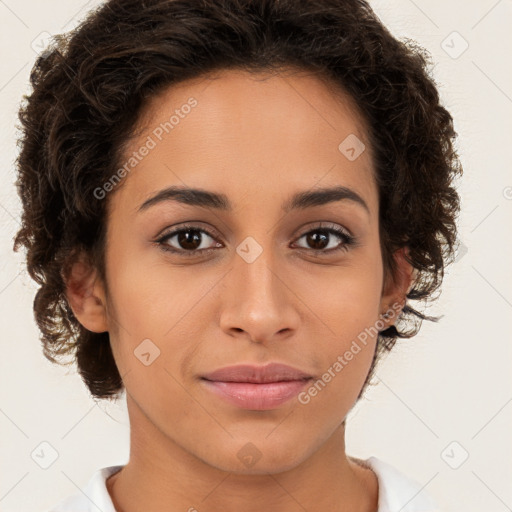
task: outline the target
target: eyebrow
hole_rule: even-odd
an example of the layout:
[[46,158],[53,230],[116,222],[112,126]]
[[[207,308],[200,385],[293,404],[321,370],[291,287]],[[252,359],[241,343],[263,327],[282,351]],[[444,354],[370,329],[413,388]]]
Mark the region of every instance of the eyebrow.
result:
[[[140,205],[137,211],[142,212],[157,204],[168,201],[176,201],[191,206],[196,206],[216,209],[229,212],[233,210],[233,206],[225,194],[212,192],[202,189],[177,186],[171,186],[160,191]],[[285,213],[297,209],[302,210],[310,207],[319,206],[338,201],[350,201],[363,207],[369,215],[370,211],[368,205],[360,195],[353,190],[344,186],[335,186],[337,187],[323,188],[300,192],[295,194],[283,204],[282,208]]]

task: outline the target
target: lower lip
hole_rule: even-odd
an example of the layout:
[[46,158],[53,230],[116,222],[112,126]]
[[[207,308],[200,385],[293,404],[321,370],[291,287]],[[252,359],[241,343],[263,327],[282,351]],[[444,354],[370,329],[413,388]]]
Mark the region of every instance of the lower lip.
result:
[[266,410],[275,408],[283,404],[295,396],[309,383],[311,379],[290,381],[284,381],[260,384],[256,383],[236,382],[210,381],[203,378],[203,381],[209,390],[217,394],[230,403],[241,408],[255,410]]

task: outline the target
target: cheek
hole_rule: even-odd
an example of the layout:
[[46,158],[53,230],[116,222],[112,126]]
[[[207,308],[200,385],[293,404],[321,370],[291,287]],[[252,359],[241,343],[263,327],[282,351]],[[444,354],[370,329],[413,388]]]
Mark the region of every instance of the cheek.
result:
[[369,371],[377,341],[380,298],[380,270],[378,266],[363,269],[349,268],[340,269],[336,276],[325,279],[317,276],[314,280],[316,286],[309,286],[308,303],[314,313],[309,320],[315,327],[315,333],[322,332],[321,336],[314,336],[316,346],[321,357],[323,372],[318,381],[304,399],[319,403],[329,401],[338,411],[346,410],[356,399]]
[[169,263],[156,247],[140,247],[125,236],[120,235],[112,242],[112,250],[109,255],[107,264],[108,266],[111,294],[115,299],[117,320],[125,330],[136,336],[161,337],[171,329],[179,319],[190,312],[211,287],[210,280],[205,274],[191,271]]
[[304,409],[304,413],[311,417],[318,418],[319,425],[329,424],[333,427],[337,426],[346,416],[356,402],[369,370],[373,353],[371,343],[365,346],[361,345],[357,354],[352,354],[350,361],[346,357],[346,351],[340,353],[331,358],[323,373],[306,388],[298,397],[298,401]]
[[378,306],[378,288],[373,284],[363,286],[363,282],[353,283],[342,290],[332,290],[330,296],[318,294],[318,304],[320,313],[320,322],[316,321],[317,331],[324,334],[315,338],[315,353],[320,355],[322,372],[298,401],[304,404],[310,404],[316,413],[324,417],[340,418],[347,413],[356,401],[370,368],[376,346],[378,331],[376,325]]
[[[113,339],[113,348],[121,373],[131,371],[144,381],[136,385],[142,388],[160,378],[162,382],[173,381],[165,369],[181,381],[183,377],[180,372],[190,353],[197,349],[193,340],[200,340],[206,324],[211,317],[204,309],[206,303],[205,299],[218,280],[218,273],[208,274],[188,271],[182,268],[172,269],[169,264],[164,262],[144,261],[143,257],[138,258],[132,253],[131,257],[112,259],[110,292],[114,303],[111,322],[116,327]],[[146,368],[143,363],[155,360]]]
[[305,297],[314,312],[318,315],[318,319],[330,328],[326,332],[346,340],[356,336],[367,327],[374,324],[379,314],[381,285],[381,275],[379,266],[358,266],[335,269],[329,273],[317,274],[311,278],[304,288],[301,296]]

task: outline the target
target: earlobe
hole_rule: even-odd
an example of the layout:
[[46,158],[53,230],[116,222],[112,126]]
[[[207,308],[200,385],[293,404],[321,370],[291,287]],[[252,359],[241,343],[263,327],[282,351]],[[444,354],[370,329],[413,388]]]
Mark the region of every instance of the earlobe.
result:
[[65,278],[66,288],[65,294],[69,304],[75,316],[84,327],[90,331],[99,333],[108,331],[108,327],[106,309],[106,298],[104,288],[98,276],[97,270],[87,263],[82,259],[72,264],[68,277],[62,276]]
[[395,277],[387,276],[386,282],[381,299],[381,315],[388,326],[393,325],[405,305],[407,294],[413,286],[417,275],[417,270],[405,259],[409,254],[409,247],[404,247],[395,251],[394,256],[397,268]]

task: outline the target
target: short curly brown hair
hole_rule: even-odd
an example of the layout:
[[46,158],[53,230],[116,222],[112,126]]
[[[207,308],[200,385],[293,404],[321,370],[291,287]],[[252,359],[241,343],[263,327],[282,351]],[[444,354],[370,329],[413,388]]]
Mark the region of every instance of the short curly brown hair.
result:
[[[25,246],[28,273],[40,286],[34,300],[34,315],[42,335],[43,353],[51,362],[68,365],[75,361],[80,374],[94,398],[110,398],[125,389],[110,347],[109,333],[93,333],[84,328],[75,317],[65,295],[66,276],[79,251],[84,250],[106,284],[104,257],[107,201],[98,200],[93,192],[112,175],[119,166],[123,144],[129,139],[148,100],[166,87],[211,71],[231,68],[249,71],[274,70],[289,66],[311,71],[340,85],[355,101],[368,125],[379,196],[379,222],[384,273],[397,271],[392,252],[407,245],[410,250],[408,259],[418,275],[406,298],[411,300],[430,299],[443,280],[445,265],[454,258],[460,200],[452,181],[463,171],[456,152],[453,119],[440,102],[436,84],[430,73],[431,55],[411,40],[396,40],[364,0],[110,0],[95,10],[73,31],[55,36],[47,50],[38,58],[30,74],[32,93],[24,96],[19,112],[21,124],[16,186],[23,205],[21,227],[14,239],[14,251]],[[395,324],[380,332],[367,383],[380,353],[390,351],[397,339],[415,336],[423,319],[436,321],[440,318],[427,316],[406,303]],[[74,355],[72,362],[64,362],[60,356]]]

